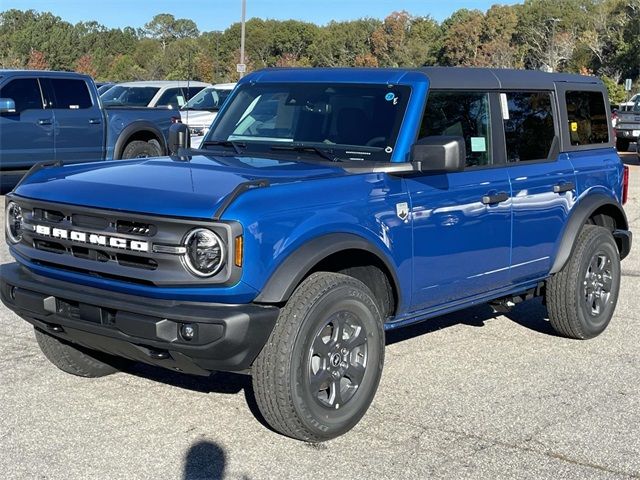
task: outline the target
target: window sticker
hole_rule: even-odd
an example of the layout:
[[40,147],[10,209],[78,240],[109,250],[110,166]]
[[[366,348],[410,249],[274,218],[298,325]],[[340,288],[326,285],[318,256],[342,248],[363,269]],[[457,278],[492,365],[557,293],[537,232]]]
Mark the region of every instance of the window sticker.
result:
[[392,92],[388,92],[385,96],[385,100],[388,101],[393,101],[395,97],[395,94]]
[[500,96],[500,100],[503,120],[509,120],[509,110],[507,97],[506,93],[501,93]]
[[571,122],[570,127],[572,132],[577,132],[578,130],[578,123],[576,122]]
[[471,151],[474,152],[486,152],[486,141],[485,137],[471,137]]

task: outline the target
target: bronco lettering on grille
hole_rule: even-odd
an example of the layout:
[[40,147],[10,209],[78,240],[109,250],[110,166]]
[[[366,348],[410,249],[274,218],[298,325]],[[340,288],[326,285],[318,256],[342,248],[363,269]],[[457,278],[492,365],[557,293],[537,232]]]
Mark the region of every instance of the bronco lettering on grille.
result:
[[141,252],[149,252],[149,243],[144,241],[139,241],[118,237],[113,237],[101,234],[96,234],[50,227],[43,225],[35,225],[34,231],[40,235],[55,238],[64,239],[68,239],[72,241],[93,245],[102,246]]

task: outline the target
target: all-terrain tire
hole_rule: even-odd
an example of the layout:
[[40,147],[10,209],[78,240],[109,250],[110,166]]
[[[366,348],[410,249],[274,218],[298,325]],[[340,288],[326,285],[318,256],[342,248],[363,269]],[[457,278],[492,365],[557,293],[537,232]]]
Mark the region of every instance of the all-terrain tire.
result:
[[302,282],[282,309],[270,338],[253,365],[253,386],[259,408],[267,423],[278,432],[297,439],[312,442],[325,441],[343,434],[356,425],[368,409],[378,387],[384,362],[384,335],[382,313],[371,291],[357,279],[338,273],[319,272],[313,274]]
[[587,339],[595,337],[604,331],[611,320],[617,301],[621,274],[619,253],[611,231],[607,228],[595,225],[584,225],[577,239],[570,257],[562,269],[547,281],[546,292],[546,302],[551,325],[559,335],[575,339]]
[[83,377],[94,378],[110,375],[119,371],[118,366],[124,366],[127,362],[127,360],[114,357],[65,342],[46,333],[38,328],[34,328],[35,335],[37,342],[46,358],[53,364],[64,372]]
[[158,142],[156,140],[146,141],[134,140],[127,144],[122,154],[122,159],[146,158],[149,157],[158,157],[162,155],[161,149]]

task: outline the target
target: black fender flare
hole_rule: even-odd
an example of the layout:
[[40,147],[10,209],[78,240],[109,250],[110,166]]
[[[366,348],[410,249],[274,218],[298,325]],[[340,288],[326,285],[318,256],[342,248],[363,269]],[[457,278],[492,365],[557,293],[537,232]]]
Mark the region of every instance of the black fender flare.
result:
[[131,123],[124,128],[119,134],[115,144],[113,158],[117,160],[121,158],[123,152],[131,136],[142,131],[147,131],[153,134],[157,139],[160,144],[162,155],[166,155],[167,151],[165,136],[162,133],[157,127],[157,126],[150,122],[145,120],[139,120]]
[[398,294],[398,305],[401,301],[401,291],[395,268],[385,254],[376,246],[369,241],[355,234],[343,233],[335,233],[321,236],[314,239],[299,247],[286,258],[271,275],[254,302],[259,303],[278,303],[287,301],[295,289],[299,284],[318,263],[332,254],[347,250],[363,250],[376,256],[385,266],[390,273],[392,286]]
[[[588,196],[576,204],[573,208],[567,223],[564,229],[560,243],[550,274],[555,274],[561,270],[569,258],[573,249],[576,239],[582,227],[596,210],[604,206],[608,206],[614,208],[619,215],[619,219],[623,220],[623,225],[616,224],[616,230],[628,230],[628,224],[625,212],[621,206],[611,197],[600,193],[596,193]],[[628,252],[621,251],[622,259]]]

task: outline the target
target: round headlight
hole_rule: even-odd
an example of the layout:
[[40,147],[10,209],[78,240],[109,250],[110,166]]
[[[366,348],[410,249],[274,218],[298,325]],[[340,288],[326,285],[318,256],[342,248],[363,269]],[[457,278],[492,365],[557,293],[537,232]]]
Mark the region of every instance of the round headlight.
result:
[[7,237],[11,243],[16,244],[22,240],[23,219],[21,207],[13,202],[9,202],[6,208],[5,215],[5,228]]
[[203,277],[208,277],[217,273],[224,264],[225,258],[225,253],[224,244],[218,235],[208,229],[198,228],[189,232],[185,239],[184,243],[187,250],[183,258],[186,266],[189,271],[195,275]]

